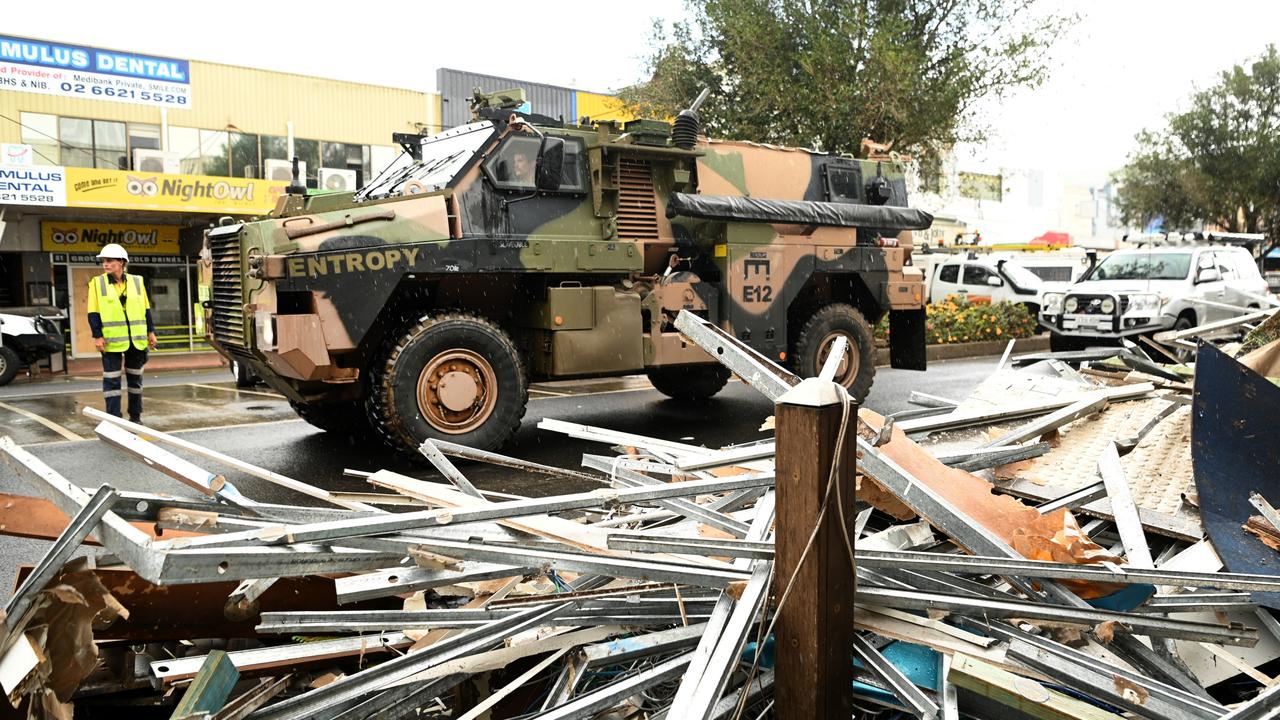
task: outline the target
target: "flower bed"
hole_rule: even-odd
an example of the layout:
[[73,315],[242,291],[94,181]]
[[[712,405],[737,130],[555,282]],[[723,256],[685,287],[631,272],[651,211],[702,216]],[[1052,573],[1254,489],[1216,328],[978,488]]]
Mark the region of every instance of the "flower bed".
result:
[[[1009,302],[989,303],[971,302],[959,296],[948,296],[943,302],[927,304],[926,340],[928,344],[945,344],[1033,337],[1037,326],[1036,318],[1030,314],[1024,305]],[[875,327],[875,338],[887,340],[889,323],[887,314]]]

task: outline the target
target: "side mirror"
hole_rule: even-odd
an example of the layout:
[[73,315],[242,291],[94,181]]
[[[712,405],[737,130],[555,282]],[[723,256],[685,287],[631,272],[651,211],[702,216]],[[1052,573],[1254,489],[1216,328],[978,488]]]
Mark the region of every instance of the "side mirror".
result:
[[1202,283],[1218,281],[1222,279],[1221,273],[1215,268],[1203,268],[1198,271],[1196,283]]
[[1004,281],[1000,278],[995,276],[988,276],[987,281],[987,285],[994,287],[1000,287],[1004,285]]
[[544,136],[541,143],[536,170],[536,186],[538,190],[547,191],[553,191],[558,189],[562,183],[565,141],[560,138]]

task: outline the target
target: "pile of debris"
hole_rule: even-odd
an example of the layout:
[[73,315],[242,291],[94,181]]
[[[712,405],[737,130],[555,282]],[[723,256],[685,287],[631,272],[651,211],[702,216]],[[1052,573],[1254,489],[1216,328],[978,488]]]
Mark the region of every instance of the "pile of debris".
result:
[[[782,473],[786,426],[774,440],[717,450],[546,419],[539,427],[615,449],[583,457],[584,471],[554,468],[438,441],[421,449],[448,483],[427,482],[384,470],[360,475],[381,494],[344,495],[258,468],[188,441],[97,413],[99,437],[196,491],[183,497],[82,488],[6,438],[0,452],[35,495],[4,497],[3,533],[23,535],[54,507],[71,520],[6,606],[0,686],[30,717],[118,717],[123,711],[183,718],[720,718],[792,716],[774,707],[774,692],[793,674],[827,671],[787,661],[775,624],[782,607],[807,591],[796,579],[804,563],[829,562],[857,580],[849,645],[838,649],[853,690],[842,699],[844,717],[1262,719],[1280,714],[1280,622],[1280,518],[1268,502],[1280,462],[1280,388],[1212,346],[1202,346],[1194,372],[1131,348],[1002,360],[1000,368],[963,402],[918,394],[923,409],[885,418],[851,406],[828,380],[800,381],[705,322],[682,313],[680,330],[781,407],[806,390],[838,402],[834,436],[801,439],[815,448],[856,448],[857,477],[832,475],[810,527],[788,528],[778,518],[796,477]],[[599,485],[595,490],[534,499],[479,491],[450,457]],[[267,504],[247,497],[206,462],[310,497],[307,505]],[[799,565],[785,559],[781,533],[801,541]],[[819,526],[835,518],[841,533],[815,544]],[[1276,357],[1279,346],[1266,344],[1251,357]]]

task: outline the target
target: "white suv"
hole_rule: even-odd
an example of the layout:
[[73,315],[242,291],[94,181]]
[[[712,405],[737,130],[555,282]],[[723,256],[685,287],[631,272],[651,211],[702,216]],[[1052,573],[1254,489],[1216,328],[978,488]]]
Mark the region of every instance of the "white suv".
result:
[[1268,287],[1248,249],[1235,246],[1146,246],[1113,252],[1063,293],[1044,293],[1039,322],[1050,331],[1053,351],[1079,349],[1092,344],[1111,344],[1123,337],[1187,328],[1240,315],[1225,306],[1261,308],[1267,301]]
[[1041,302],[1040,297],[1047,284],[1038,276],[1007,257],[971,255],[967,256],[954,256],[934,266],[928,281],[928,296],[931,303],[942,302],[949,295],[962,296],[972,301],[1003,302],[1013,302],[1025,305],[1032,316],[1036,316]]

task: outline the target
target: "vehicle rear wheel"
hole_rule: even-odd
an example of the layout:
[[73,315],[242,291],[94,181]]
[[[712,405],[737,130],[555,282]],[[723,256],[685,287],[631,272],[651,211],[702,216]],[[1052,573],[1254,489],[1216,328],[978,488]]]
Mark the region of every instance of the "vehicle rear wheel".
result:
[[500,327],[486,319],[465,313],[443,313],[426,317],[408,329],[389,351],[373,381],[367,406],[371,420],[389,442],[415,460],[423,460],[417,449],[424,439],[441,439],[485,450],[497,450],[514,435],[526,410],[527,400],[527,377],[522,359],[512,340]]
[[647,372],[648,379],[659,392],[673,399],[686,402],[697,402],[709,399],[718,393],[726,384],[731,374],[727,368],[718,365],[691,365],[650,368]]
[[845,337],[848,342],[844,356],[837,369],[835,381],[845,387],[856,402],[863,402],[872,385],[875,371],[874,352],[874,341],[871,327],[863,315],[850,304],[837,303],[820,307],[801,328],[795,347],[794,367],[802,377],[813,377],[819,374],[838,337]]
[[0,387],[9,384],[13,379],[20,368],[21,362],[15,351],[6,346],[0,346]]

